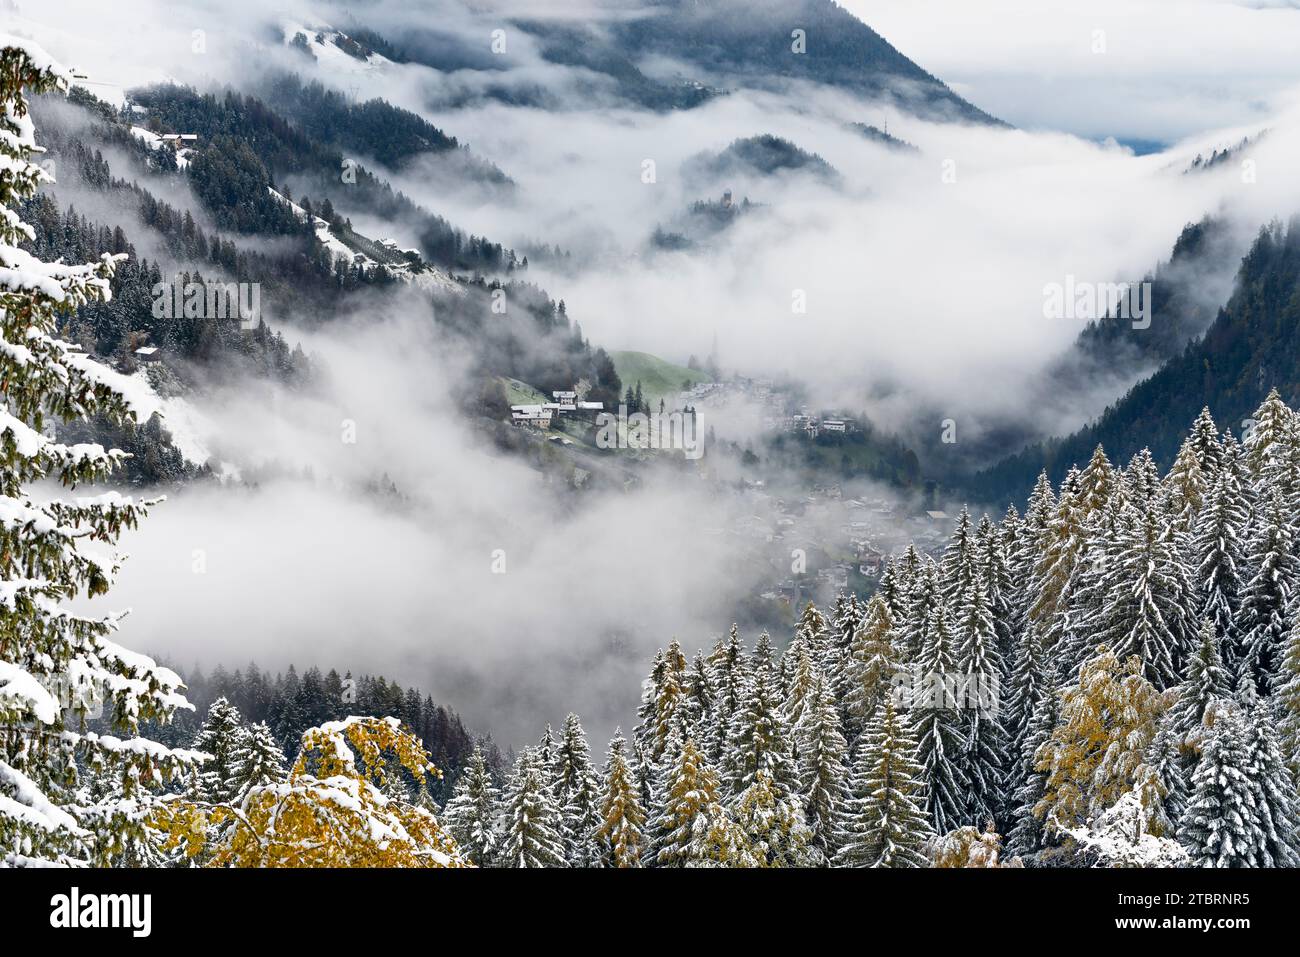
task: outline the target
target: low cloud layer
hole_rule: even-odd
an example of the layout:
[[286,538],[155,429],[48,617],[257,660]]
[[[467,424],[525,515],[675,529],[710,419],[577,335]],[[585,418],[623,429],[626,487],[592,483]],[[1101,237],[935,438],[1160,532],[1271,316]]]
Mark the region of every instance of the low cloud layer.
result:
[[[656,487],[589,497],[575,510],[571,491],[546,486],[522,460],[490,453],[454,409],[462,378],[445,341],[430,327],[424,305],[412,298],[305,340],[328,371],[329,385],[319,395],[301,396],[264,384],[242,383],[207,404],[216,455],[239,466],[256,487],[191,488],[174,495],[124,542],[133,557],[104,607],[131,605],[130,642],[186,666],[192,661],[281,668],[291,663],[375,672],[425,689],[462,713],[471,724],[514,744],[574,708],[604,731],[630,719],[629,701],[650,654],[676,634],[693,647],[726,627],[723,618],[746,587],[722,545],[699,531],[716,519],[718,505],[697,489]],[[400,493],[394,498],[365,488],[386,474]]]

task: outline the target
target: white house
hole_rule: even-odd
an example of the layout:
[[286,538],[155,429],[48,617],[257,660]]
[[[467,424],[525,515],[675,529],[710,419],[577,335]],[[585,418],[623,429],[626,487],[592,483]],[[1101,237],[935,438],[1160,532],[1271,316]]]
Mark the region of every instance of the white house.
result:
[[512,409],[512,424],[516,426],[531,426],[537,428],[550,428],[552,421],[553,410],[541,405],[514,405]]

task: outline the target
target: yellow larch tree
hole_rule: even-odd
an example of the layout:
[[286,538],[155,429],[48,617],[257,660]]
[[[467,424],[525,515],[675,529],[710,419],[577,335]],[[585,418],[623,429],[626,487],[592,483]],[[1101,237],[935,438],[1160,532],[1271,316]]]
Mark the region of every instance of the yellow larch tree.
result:
[[1159,693],[1143,675],[1143,663],[1137,655],[1122,661],[1107,646],[1099,646],[1093,656],[1080,665],[1078,681],[1060,692],[1061,710],[1058,725],[1036,753],[1036,770],[1047,775],[1043,797],[1034,808],[1034,814],[1055,831],[1079,827],[1104,812],[1142,780],[1143,759],[1158,728],[1160,717],[1172,703],[1174,692]]
[[991,821],[982,832],[974,826],[963,826],[935,839],[930,850],[934,866],[938,868],[1023,868],[1023,862],[1018,856],[1006,861],[1002,861],[1002,837],[994,831]]
[[168,847],[212,867],[469,867],[455,843],[426,806],[400,797],[406,790],[403,774],[409,775],[420,792],[429,778],[442,776],[421,743],[394,718],[352,717],[310,729],[303,734],[299,755],[286,780],[252,788],[238,803],[208,804],[182,799],[171,801],[155,814],[153,825],[166,833]]

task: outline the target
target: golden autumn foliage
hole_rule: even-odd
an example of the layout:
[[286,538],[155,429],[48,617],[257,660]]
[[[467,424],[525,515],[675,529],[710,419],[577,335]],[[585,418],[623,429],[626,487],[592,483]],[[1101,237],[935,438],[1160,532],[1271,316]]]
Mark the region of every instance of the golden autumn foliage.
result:
[[601,823],[596,832],[596,839],[606,851],[606,864],[619,868],[641,867],[648,842],[645,832],[647,816],[639,797],[634,773],[627,760],[625,752],[626,741],[618,732],[611,742],[604,797],[601,806]]
[[678,755],[668,773],[664,805],[655,826],[662,839],[656,862],[663,867],[751,867],[757,864],[742,832],[721,803],[721,786],[718,776],[692,739],[688,738],[684,743],[670,742],[670,752],[677,751]]
[[930,849],[934,867],[940,868],[1020,868],[1024,866],[1021,858],[1015,857],[1004,863],[1001,858],[1002,837],[995,832],[991,821],[982,832],[972,826],[964,826],[935,839]]
[[1109,649],[1101,645],[1094,656],[1080,665],[1078,682],[1061,691],[1061,721],[1036,754],[1036,771],[1047,774],[1044,795],[1033,810],[1036,816],[1058,830],[1080,827],[1106,810],[1143,780],[1143,759],[1157,730],[1160,717],[1169,706],[1174,692],[1160,694],[1144,676],[1141,659],[1133,655],[1123,662]]
[[469,866],[430,809],[409,801],[402,773],[410,774],[421,793],[429,776],[440,776],[420,742],[393,718],[352,717],[305,731],[299,756],[285,781],[253,787],[241,799],[225,804],[208,804],[182,799],[170,800],[154,817],[152,825],[165,834],[165,847],[205,867],[448,867]]

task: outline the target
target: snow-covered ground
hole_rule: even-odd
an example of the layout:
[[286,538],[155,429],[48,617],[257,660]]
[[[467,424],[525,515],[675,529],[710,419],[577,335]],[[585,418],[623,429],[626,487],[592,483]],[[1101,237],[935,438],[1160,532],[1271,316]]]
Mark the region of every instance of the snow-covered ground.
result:
[[[374,269],[380,264],[372,258],[351,249],[332,232],[330,225],[325,219],[312,214],[311,218],[317,239],[331,254],[334,259],[358,264],[366,270]],[[398,277],[422,289],[439,289],[459,291],[461,287],[448,275],[426,263],[417,271],[413,271],[407,263],[391,263],[386,266]],[[305,221],[309,215],[303,208],[269,186],[268,191],[281,202],[289,206],[298,218]]]
[[[187,462],[197,466],[209,464],[218,478],[238,480],[241,471],[237,464],[214,458],[213,441],[219,429],[195,402],[183,397],[157,398],[164,427],[171,436],[172,445],[183,455]],[[140,370],[133,378],[146,375],[144,370]]]
[[347,35],[326,25],[311,27],[287,19],[283,24],[285,46],[291,45],[295,36],[301,32],[307,39],[309,49],[323,67],[335,73],[367,74],[393,65],[391,61],[377,53],[370,53],[364,61],[347,53],[336,44],[336,39]]
[[141,397],[161,415],[165,429],[171,434],[173,444],[189,462],[199,466],[206,463],[211,456],[209,438],[214,432],[213,426],[194,404],[181,397],[164,398],[158,395],[149,381],[147,367],[142,366],[132,375],[123,377],[131,386],[132,394]]
[[[335,260],[341,259],[352,263],[357,254],[332,234],[329,223],[325,219],[313,215],[311,219],[314,227],[317,240],[328,249]],[[298,218],[305,221],[309,215],[302,207],[288,199],[273,188],[268,187],[268,191],[279,201],[289,206]],[[366,269],[374,268],[378,263],[362,254],[362,264]]]
[[[140,126],[131,126],[130,131],[133,136],[142,141],[152,150],[171,149],[164,137]],[[194,149],[184,147],[175,151],[178,168],[184,169],[189,165]]]

